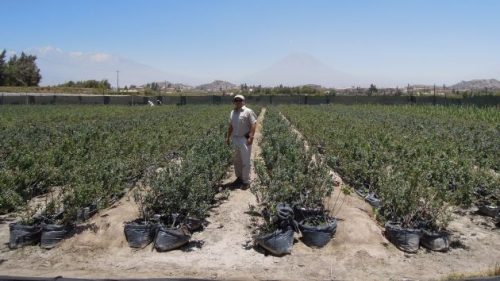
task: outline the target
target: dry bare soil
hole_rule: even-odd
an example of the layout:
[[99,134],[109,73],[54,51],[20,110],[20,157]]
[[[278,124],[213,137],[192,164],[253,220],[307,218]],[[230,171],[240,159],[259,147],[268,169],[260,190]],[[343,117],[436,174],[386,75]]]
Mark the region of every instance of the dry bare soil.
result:
[[[330,243],[321,249],[309,248],[300,241],[298,236],[291,255],[274,257],[254,248],[252,236],[259,219],[249,211],[249,206],[258,204],[254,195],[248,190],[231,190],[228,198],[220,201],[211,211],[208,224],[202,232],[193,233],[192,242],[181,249],[163,253],[156,252],[151,245],[139,250],[129,248],[123,233],[124,222],[138,218],[138,210],[130,192],[111,207],[98,213],[84,225],[79,233],[65,240],[52,250],[45,250],[33,245],[15,250],[7,248],[9,215],[0,220],[0,247],[0,275],[52,277],[59,276],[81,278],[158,278],[179,277],[213,279],[250,280],[272,279],[293,280],[438,280],[453,273],[465,273],[487,271],[500,261],[500,232],[488,219],[473,214],[469,211],[454,214],[449,229],[453,232],[454,247],[447,253],[430,252],[422,249],[416,254],[405,254],[389,243],[383,235],[383,228],[374,221],[371,207],[355,195],[339,195],[340,188],[336,187],[335,192],[329,200],[329,205],[343,201],[342,209],[333,212],[339,221],[336,235]],[[260,149],[257,144],[261,136],[259,126],[251,157],[259,157]],[[235,178],[229,170],[225,183],[231,182]],[[259,117],[262,122],[265,109]],[[252,178],[257,177],[252,170]]]

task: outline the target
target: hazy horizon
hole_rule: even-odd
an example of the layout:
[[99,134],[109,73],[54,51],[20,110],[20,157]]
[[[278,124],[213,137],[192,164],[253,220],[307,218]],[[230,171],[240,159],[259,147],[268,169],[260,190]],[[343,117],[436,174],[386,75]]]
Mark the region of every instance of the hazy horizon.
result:
[[41,85],[53,85],[70,80],[105,79],[116,85],[116,70],[120,70],[120,85],[141,84],[154,81],[167,81],[196,85],[222,79],[237,84],[245,83],[269,86],[281,84],[292,86],[311,83],[331,87],[364,86],[371,83],[384,87],[412,84],[454,84],[464,80],[500,78],[500,37],[495,35],[500,29],[500,2],[491,0],[477,1],[458,0],[426,1],[224,1],[132,1],[107,1],[5,0],[0,15],[0,24],[4,27],[0,31],[0,49],[6,49],[9,55],[24,52],[37,55],[42,77]]

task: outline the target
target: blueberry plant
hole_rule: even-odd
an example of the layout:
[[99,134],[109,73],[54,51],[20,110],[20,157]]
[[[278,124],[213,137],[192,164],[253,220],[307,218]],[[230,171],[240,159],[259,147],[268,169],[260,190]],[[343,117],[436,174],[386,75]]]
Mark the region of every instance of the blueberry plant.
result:
[[226,118],[218,118],[220,122],[213,128],[208,130],[199,137],[194,145],[190,149],[186,151],[180,162],[170,162],[159,172],[153,175],[149,181],[150,189],[147,193],[145,203],[148,215],[157,214],[167,215],[178,214],[184,217],[193,217],[202,219],[206,217],[217,193],[220,181],[227,171],[231,156],[231,150],[225,145],[224,134],[227,130],[227,122]]
[[446,226],[448,205],[468,206],[479,200],[498,200],[500,196],[500,180],[498,176],[500,161],[500,112],[494,108],[481,108],[467,107],[358,105],[354,106],[330,105],[326,106],[283,106],[279,108],[283,113],[306,137],[311,143],[322,145],[326,152],[328,164],[339,173],[352,187],[376,193],[382,200],[382,205],[379,211],[380,219],[400,221],[406,227],[424,226],[428,228],[442,228]]
[[270,107],[267,111],[263,126],[263,136],[261,144],[262,150],[262,159],[255,162],[255,167],[261,183],[251,189],[263,204],[267,206],[267,210],[270,216],[276,215],[276,207],[278,203],[284,203],[298,207],[312,209],[324,209],[323,200],[330,195],[333,189],[333,183],[326,164],[319,159],[313,162],[312,153],[306,150],[303,142],[296,134],[291,131],[290,127],[275,108]]
[[[148,169],[167,165],[170,161],[167,156],[171,151],[178,151],[187,155],[200,144],[200,140],[209,137],[206,133],[218,128],[222,119],[226,120],[230,108],[226,106],[169,106],[147,107],[111,106],[2,106],[0,113],[0,189],[0,213],[27,208],[25,203],[34,196],[48,192],[54,186],[62,187],[59,196],[54,197],[55,202],[49,202],[46,212],[57,212],[61,208],[65,209],[63,221],[69,222],[73,220],[80,209],[93,204],[101,208],[106,207],[123,193],[124,189],[144,177]],[[195,181],[203,181],[208,184],[216,177],[200,178]],[[217,159],[205,159],[204,165],[215,164]],[[198,153],[206,153],[199,148]],[[200,192],[195,195],[206,196]],[[196,153],[191,157],[200,157]]]

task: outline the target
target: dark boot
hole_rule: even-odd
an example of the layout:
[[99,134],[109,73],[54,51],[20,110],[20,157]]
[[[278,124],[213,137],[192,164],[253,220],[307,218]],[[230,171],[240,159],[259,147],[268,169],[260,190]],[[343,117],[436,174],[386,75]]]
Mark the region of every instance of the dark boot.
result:
[[234,180],[231,184],[230,182],[229,186],[234,186],[232,187],[239,186],[242,184],[243,184],[243,182],[240,178],[236,178],[236,180]]

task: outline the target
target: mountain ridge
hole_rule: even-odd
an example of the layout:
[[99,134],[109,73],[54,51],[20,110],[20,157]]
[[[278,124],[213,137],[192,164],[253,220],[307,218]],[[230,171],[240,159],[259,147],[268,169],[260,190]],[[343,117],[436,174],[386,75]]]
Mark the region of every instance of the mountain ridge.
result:
[[196,86],[195,89],[200,90],[212,92],[215,91],[223,91],[227,90],[238,89],[238,86],[234,84],[227,81],[221,80],[214,80],[213,82],[200,85]]
[[277,86],[281,85],[292,86],[296,86],[310,84],[316,84],[325,86],[346,87],[351,86],[355,80],[352,75],[333,69],[311,55],[304,53],[293,53],[279,60],[262,70],[246,76],[240,79],[242,83],[269,86]]
[[500,81],[499,81],[495,79],[475,79],[467,81],[462,81],[458,83],[451,86],[453,89],[460,90],[481,90],[486,88],[489,89],[500,89]]
[[[366,87],[373,83],[377,86],[385,83],[388,88],[392,83],[386,83],[374,76],[356,76],[339,71],[332,68],[308,53],[293,53],[280,59],[261,70],[245,76],[239,79],[233,79],[236,83],[230,82],[221,77],[209,83],[204,83],[203,79],[161,70],[129,59],[110,54],[96,52],[92,53],[74,52],[68,52],[51,46],[30,50],[37,58],[37,62],[42,74],[41,85],[57,85],[68,81],[97,80],[107,79],[114,86],[118,83],[121,88],[127,85],[142,85],[156,81],[171,81],[175,88],[189,89],[190,87],[200,90],[214,91],[236,89],[238,84],[261,85],[265,87],[281,85],[291,87],[311,84],[337,88]],[[461,81],[448,87],[458,90],[500,89],[500,81],[496,79],[475,79],[466,81]]]

